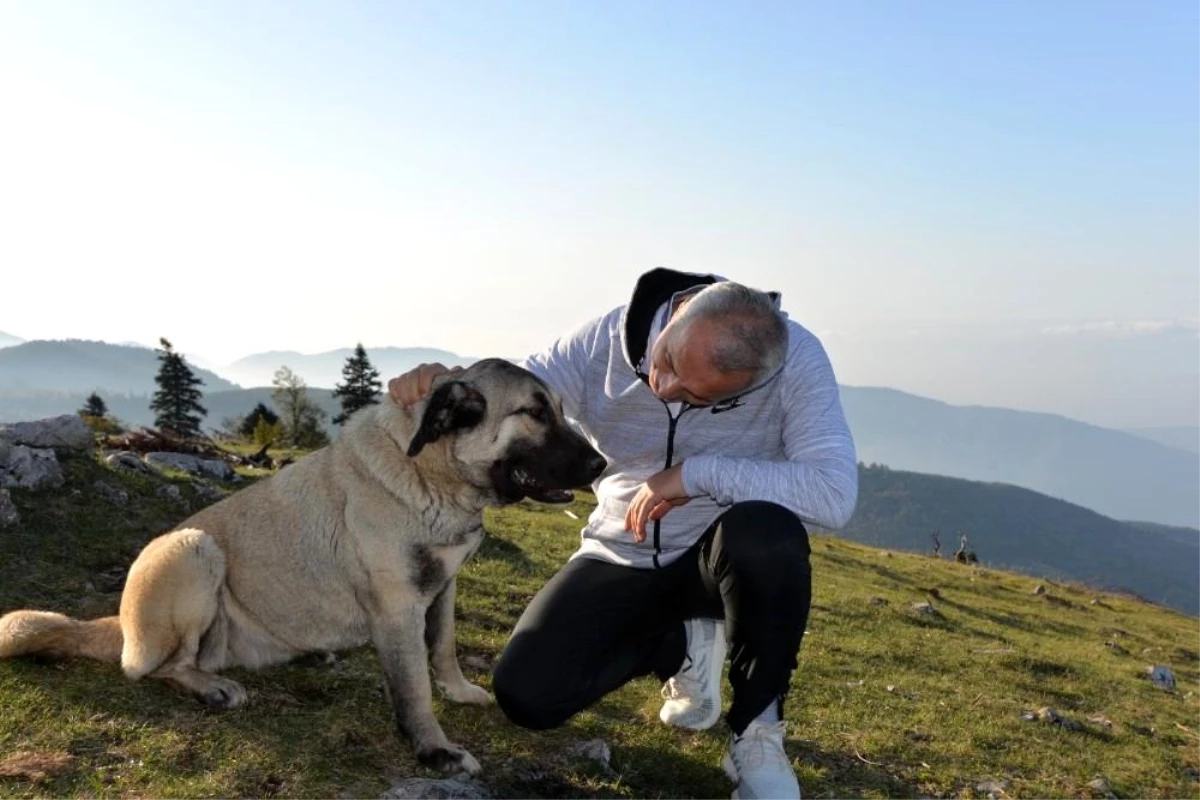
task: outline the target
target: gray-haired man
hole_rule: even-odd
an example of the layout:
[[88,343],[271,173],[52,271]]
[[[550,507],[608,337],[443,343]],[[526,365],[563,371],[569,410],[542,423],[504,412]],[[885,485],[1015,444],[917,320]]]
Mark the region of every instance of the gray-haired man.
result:
[[[630,302],[588,323],[523,363],[562,396],[566,410],[610,464],[593,486],[598,502],[572,558],[538,593],[520,619],[494,670],[493,685],[499,705],[516,724],[532,728],[552,728],[634,678],[652,673],[664,679],[662,721],[701,730],[715,724],[721,712],[721,671],[728,647],[732,703],[726,718],[732,733],[723,768],[738,785],[734,797],[799,797],[799,787],[784,747],[782,704],[796,660],[812,596],[806,522],[836,529],[848,522],[857,498],[856,456],[832,370],[820,341],[778,309],[778,297],[714,277],[656,269],[640,277]],[[421,398],[442,365],[425,365],[389,383],[390,394],[401,403]]]

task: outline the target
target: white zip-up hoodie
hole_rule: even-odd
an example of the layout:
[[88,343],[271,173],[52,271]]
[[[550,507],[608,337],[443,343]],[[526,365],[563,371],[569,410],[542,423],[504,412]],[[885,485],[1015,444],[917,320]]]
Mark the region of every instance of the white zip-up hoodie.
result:
[[[754,500],[770,501],[792,510],[803,522],[838,530],[849,520],[857,501],[857,468],[855,448],[841,406],[838,387],[824,348],[814,335],[790,319],[787,361],[774,377],[732,401],[705,408],[674,404],[675,412],[652,393],[643,376],[648,372],[651,332],[662,329],[655,318],[675,295],[721,280],[718,276],[681,273],[659,268],[640,277],[630,303],[588,323],[522,363],[562,396],[566,412],[610,464],[592,486],[599,503],[582,531],[582,545],[572,557],[588,557],[641,568],[666,566],[694,544],[721,513],[733,503]],[[648,537],[640,544],[624,526],[627,507],[648,477],[682,461],[684,488],[692,500],[669,511],[658,523],[648,523]]]

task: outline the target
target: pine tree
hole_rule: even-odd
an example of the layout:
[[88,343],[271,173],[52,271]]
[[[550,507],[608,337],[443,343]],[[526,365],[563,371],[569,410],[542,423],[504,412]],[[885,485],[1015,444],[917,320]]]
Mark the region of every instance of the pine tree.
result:
[[201,420],[208,412],[200,403],[203,394],[197,387],[203,385],[203,381],[195,376],[182,356],[174,351],[170,342],[162,337],[159,353],[160,368],[155,380],[159,388],[152,397],[150,409],[155,412],[155,427],[183,438],[199,437]]
[[249,414],[242,419],[238,427],[238,431],[243,437],[250,439],[254,437],[260,420],[264,420],[268,426],[274,425],[279,422],[279,416],[269,407],[260,401]]
[[82,417],[104,418],[108,412],[107,406],[101,397],[96,393],[92,393],[86,400],[84,406],[78,410],[78,414]]
[[344,424],[354,412],[362,408],[378,403],[382,385],[379,379],[379,372],[372,367],[362,343],[358,343],[353,353],[347,360],[342,372],[345,383],[335,385],[332,395],[340,400],[342,413],[333,418],[333,423],[340,426]]

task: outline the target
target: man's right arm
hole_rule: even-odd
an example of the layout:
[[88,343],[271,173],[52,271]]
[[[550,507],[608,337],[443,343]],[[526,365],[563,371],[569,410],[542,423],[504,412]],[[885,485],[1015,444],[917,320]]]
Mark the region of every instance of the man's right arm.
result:
[[[519,364],[540,378],[562,398],[567,416],[575,417],[582,407],[586,393],[585,382],[587,366],[596,350],[598,339],[606,322],[607,316],[591,320],[558,340],[547,349],[522,359]],[[461,372],[463,367],[448,368],[439,363],[425,363],[388,381],[388,394],[394,402],[409,408],[427,395],[435,378],[447,372]]]
[[599,340],[607,323],[607,316],[590,320],[556,341],[549,348],[525,358],[519,363],[542,380],[562,398],[566,415],[578,419],[583,410],[587,398],[586,381],[588,366],[596,353]]

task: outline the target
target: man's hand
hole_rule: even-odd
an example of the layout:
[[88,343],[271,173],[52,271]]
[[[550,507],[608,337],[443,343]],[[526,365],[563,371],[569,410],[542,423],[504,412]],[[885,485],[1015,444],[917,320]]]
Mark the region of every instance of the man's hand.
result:
[[646,525],[648,521],[660,519],[673,508],[687,503],[691,498],[685,493],[682,476],[682,462],[658,473],[647,480],[628,507],[625,521],[626,529],[633,532],[635,541],[640,543],[646,539]]
[[448,373],[455,374],[463,371],[462,367],[448,368],[439,363],[422,363],[415,368],[403,374],[388,381],[388,392],[392,401],[406,408],[410,407],[425,397],[430,391],[433,381],[437,376]]

